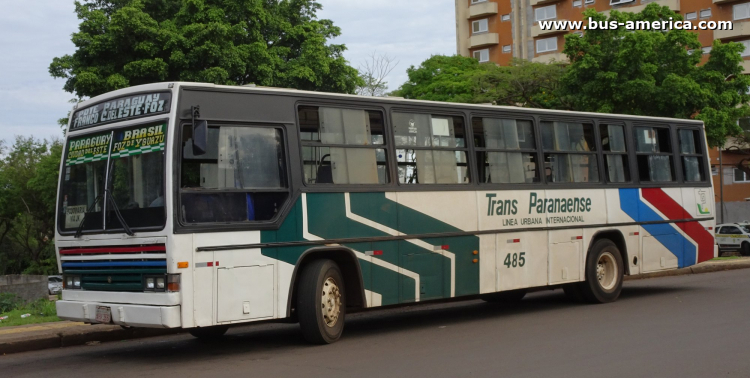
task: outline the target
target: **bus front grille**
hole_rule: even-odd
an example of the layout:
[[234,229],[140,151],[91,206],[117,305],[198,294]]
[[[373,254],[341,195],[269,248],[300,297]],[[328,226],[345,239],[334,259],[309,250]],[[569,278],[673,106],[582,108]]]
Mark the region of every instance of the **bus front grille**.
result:
[[81,276],[81,290],[101,291],[144,292],[143,278],[148,275],[163,275],[167,274],[166,250],[164,245],[149,245],[147,246],[128,246],[60,249],[60,254],[63,275]]

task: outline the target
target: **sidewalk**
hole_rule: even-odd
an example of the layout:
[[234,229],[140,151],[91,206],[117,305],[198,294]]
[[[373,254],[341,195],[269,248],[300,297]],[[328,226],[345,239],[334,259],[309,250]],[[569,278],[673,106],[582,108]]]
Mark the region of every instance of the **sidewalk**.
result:
[[[7,327],[0,327],[0,355],[22,352],[79,345],[102,342],[144,338],[186,332],[182,329],[149,329],[145,328],[125,329],[116,325],[87,325],[83,323],[64,321],[62,322],[46,323]],[[626,281],[631,280],[680,275],[705,273],[728,270],[750,268],[750,258],[737,258],[735,259],[709,261],[688,268],[644,274],[632,277],[625,277]]]

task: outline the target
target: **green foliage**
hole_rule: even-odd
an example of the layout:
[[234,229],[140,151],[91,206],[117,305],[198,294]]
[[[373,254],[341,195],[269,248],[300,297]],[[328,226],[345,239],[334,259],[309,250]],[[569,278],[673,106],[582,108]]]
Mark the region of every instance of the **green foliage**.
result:
[[57,184],[63,144],[59,141],[38,140],[32,137],[17,137],[13,145],[5,153],[0,161],[0,200],[0,274],[49,274],[57,271],[54,249],[54,223]]
[[565,65],[537,63],[514,58],[509,66],[497,66],[492,64],[482,65],[483,69],[474,74],[474,96],[471,102],[516,106],[543,108],[559,108],[559,102],[555,92],[558,88],[559,81],[566,70]]
[[[564,51],[572,63],[560,82],[559,99],[561,108],[584,111],[699,119],[705,122],[710,145],[722,145],[726,137],[741,132],[735,120],[750,114],[747,91],[750,79],[742,74],[741,57],[742,45],[732,42],[725,44],[715,41],[708,61],[701,65],[701,46],[695,33],[678,29],[663,31],[628,31],[624,28],[587,30],[583,37],[573,34],[567,35]],[[649,4],[641,13],[625,13],[613,10],[608,17],[591,9],[584,12],[584,19],[592,18],[597,21],[637,22],[641,21],[682,20],[680,15],[656,4]]]
[[76,2],[76,13],[81,21],[78,32],[71,38],[77,49],[75,54],[54,58],[48,70],[53,77],[66,79],[65,90],[79,97],[92,96],[134,85],[166,81],[190,81],[232,85],[254,84],[312,90],[352,93],[361,82],[357,70],[349,66],[343,55],[344,45],[326,43],[329,39],[340,35],[340,29],[329,20],[317,19],[316,12],[322,7],[313,0],[85,0]]
[[[56,314],[56,303],[47,299],[40,299],[36,301],[24,304],[22,301],[17,300],[7,307],[2,308],[2,294],[0,294],[0,314],[9,318],[0,322],[0,327],[21,325],[39,323],[60,321]],[[25,314],[31,315],[25,318],[20,317]]]
[[454,102],[473,102],[475,92],[472,78],[481,68],[476,59],[456,55],[452,56],[435,55],[425,61],[418,67],[411,66],[407,71],[409,80],[391,95],[412,99]]
[[20,298],[15,295],[16,294],[10,293],[0,293],[0,314],[11,311],[17,308],[21,303]]

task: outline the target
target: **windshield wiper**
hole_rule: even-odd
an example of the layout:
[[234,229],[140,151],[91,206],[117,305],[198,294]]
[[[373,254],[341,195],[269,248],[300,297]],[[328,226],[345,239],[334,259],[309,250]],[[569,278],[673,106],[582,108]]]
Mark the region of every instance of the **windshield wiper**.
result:
[[112,197],[111,191],[108,189],[104,189],[104,193],[103,193],[96,197],[92,204],[88,208],[84,214],[79,225],[74,237],[78,238],[82,235],[84,223],[87,215],[99,201],[102,197],[106,197],[114,210],[116,216],[119,221],[123,227],[125,231],[130,237],[135,235],[123,218],[116,203]]
[[119,208],[113,198],[111,191],[108,190],[110,189],[105,189],[105,194],[110,194],[106,196],[109,200],[119,221],[123,227],[126,233],[130,236],[134,236],[133,232],[125,221],[120,212]]

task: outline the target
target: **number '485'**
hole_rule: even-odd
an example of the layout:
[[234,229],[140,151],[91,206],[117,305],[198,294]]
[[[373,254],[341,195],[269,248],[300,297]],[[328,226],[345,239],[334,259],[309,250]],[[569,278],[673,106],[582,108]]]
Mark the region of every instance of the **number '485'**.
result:
[[504,261],[504,265],[508,268],[523,267],[525,264],[525,252],[518,253],[508,253]]

